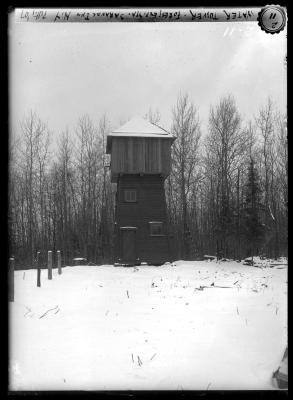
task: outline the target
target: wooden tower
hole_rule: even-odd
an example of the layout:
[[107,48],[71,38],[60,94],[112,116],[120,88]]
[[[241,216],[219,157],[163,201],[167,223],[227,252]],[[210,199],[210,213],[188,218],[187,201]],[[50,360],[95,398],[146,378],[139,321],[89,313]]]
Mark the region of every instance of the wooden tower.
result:
[[111,155],[111,181],[117,184],[115,212],[115,226],[114,255],[115,263],[129,265],[139,264],[143,262],[150,264],[161,264],[171,259],[167,225],[166,204],[164,186],[164,181],[170,173],[171,161],[171,145],[175,138],[171,134],[155,125],[141,118],[134,118],[107,136],[107,153]]

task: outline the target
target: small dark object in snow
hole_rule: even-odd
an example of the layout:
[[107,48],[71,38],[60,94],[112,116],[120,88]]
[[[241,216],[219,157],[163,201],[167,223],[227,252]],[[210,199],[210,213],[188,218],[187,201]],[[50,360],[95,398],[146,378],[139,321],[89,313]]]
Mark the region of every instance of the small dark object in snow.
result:
[[243,265],[247,265],[252,266],[254,265],[254,261],[253,263],[252,259],[246,259],[243,261]]

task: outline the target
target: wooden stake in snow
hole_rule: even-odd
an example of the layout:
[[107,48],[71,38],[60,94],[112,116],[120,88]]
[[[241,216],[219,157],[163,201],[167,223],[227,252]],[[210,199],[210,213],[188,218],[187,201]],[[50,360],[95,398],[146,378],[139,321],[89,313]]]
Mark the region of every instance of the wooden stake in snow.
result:
[[62,274],[61,261],[61,254],[60,250],[57,250],[57,256],[58,270],[58,274]]
[[48,279],[51,280],[52,280],[52,251],[48,251]]
[[37,287],[41,287],[41,266],[40,251],[38,251],[37,254]]
[[14,258],[10,258],[9,261],[9,301],[14,302],[14,274],[15,264],[15,260]]

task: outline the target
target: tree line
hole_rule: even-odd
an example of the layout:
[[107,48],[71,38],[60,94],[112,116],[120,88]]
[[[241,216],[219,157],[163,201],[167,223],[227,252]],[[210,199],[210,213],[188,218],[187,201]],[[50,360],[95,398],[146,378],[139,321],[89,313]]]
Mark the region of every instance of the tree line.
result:
[[[286,116],[280,113],[270,99],[256,114],[250,122],[242,118],[232,95],[223,96],[218,103],[210,107],[207,130],[203,131],[197,107],[187,94],[180,94],[172,111],[172,125],[169,130],[177,137],[172,147],[172,172],[165,182],[169,237],[172,244],[174,259],[196,259],[208,254],[226,258],[240,259],[247,256],[260,255],[275,257],[287,254],[288,206],[288,168]],[[105,155],[106,136],[111,130],[110,123],[104,115],[96,126],[87,114],[79,118],[73,132],[62,132],[56,144],[52,143],[52,133],[36,113],[31,112],[21,121],[19,133],[10,137],[9,152],[9,253],[15,257],[17,265],[33,266],[37,251],[44,255],[49,250],[61,250],[64,264],[70,265],[74,257],[81,256],[94,263],[112,263],[115,195],[116,185],[110,182],[109,163]],[[160,112],[150,109],[145,116],[150,122],[160,125]]]

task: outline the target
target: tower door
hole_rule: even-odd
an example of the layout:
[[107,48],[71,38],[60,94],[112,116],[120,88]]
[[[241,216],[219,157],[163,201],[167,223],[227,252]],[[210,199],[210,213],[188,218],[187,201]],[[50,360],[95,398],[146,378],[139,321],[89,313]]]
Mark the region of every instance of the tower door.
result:
[[136,228],[134,227],[128,227],[126,228],[120,228],[121,230],[121,244],[122,262],[124,263],[135,264],[136,260],[136,246],[135,242],[136,236]]

